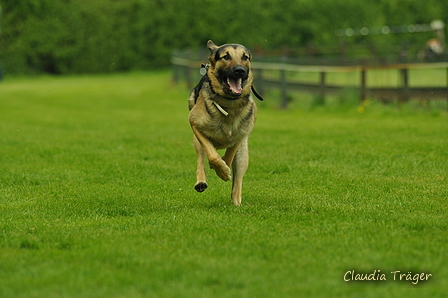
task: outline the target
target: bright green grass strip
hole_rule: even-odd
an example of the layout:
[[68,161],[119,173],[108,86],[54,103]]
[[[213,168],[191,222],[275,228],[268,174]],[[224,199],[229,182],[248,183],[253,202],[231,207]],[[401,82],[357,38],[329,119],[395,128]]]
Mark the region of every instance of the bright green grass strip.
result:
[[[232,207],[230,197],[230,184],[221,181],[209,170],[209,189],[201,195],[193,190],[196,160],[187,115],[188,90],[170,85],[168,71],[119,75],[5,80],[0,86],[0,297],[445,297],[448,284],[448,223],[447,218],[448,118],[445,112],[399,112],[372,104],[362,115],[354,108],[330,112],[323,109],[310,112],[274,110],[260,104],[258,122],[250,140],[251,162],[244,184],[242,207]],[[368,274],[378,269],[387,275],[387,282],[343,282],[343,276],[349,269]],[[434,275],[428,282],[413,285],[409,282],[393,281],[391,270],[416,273],[425,272]]]

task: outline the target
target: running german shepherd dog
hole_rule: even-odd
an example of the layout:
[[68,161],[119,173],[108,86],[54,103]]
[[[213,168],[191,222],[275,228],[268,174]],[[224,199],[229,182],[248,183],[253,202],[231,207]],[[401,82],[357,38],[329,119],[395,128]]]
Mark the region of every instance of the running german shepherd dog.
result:
[[[207,158],[210,166],[222,180],[227,181],[231,179],[230,167],[232,167],[232,191],[231,196],[233,205],[241,205],[242,181],[248,166],[249,159],[248,148],[248,138],[255,124],[257,109],[251,91],[261,100],[264,100],[255,90],[253,86],[253,76],[250,66],[252,55],[246,47],[238,44],[226,44],[218,47],[211,40],[206,44],[210,51],[209,60],[210,64],[203,65],[205,74],[197,86],[191,91],[189,99],[189,121],[194,134],[194,144],[197,155],[197,166],[195,190],[202,193],[208,186],[206,180],[205,158]],[[226,149],[224,156],[220,156],[215,149]]]

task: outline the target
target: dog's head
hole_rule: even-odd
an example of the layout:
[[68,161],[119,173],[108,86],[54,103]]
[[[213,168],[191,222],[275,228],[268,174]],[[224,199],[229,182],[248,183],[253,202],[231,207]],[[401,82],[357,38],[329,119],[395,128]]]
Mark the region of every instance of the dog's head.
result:
[[252,56],[249,50],[244,46],[237,44],[226,44],[221,46],[217,46],[210,40],[207,44],[210,51],[209,62],[210,60],[209,77],[214,91],[218,94],[229,99],[237,99],[249,94],[251,91],[253,81],[253,77],[250,66]]

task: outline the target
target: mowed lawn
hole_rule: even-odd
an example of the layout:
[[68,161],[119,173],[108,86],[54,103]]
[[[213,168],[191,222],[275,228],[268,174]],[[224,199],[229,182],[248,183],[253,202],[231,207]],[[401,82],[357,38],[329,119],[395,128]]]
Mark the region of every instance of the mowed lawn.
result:
[[[209,188],[203,193],[194,192],[196,158],[187,117],[188,88],[170,83],[170,72],[8,79],[0,83],[0,297],[446,297],[448,286],[448,118],[446,111],[430,112],[424,110],[400,111],[371,104],[360,114],[357,107],[339,110],[281,110],[260,104],[256,127],[250,138],[250,165],[244,181],[242,207],[232,206],[230,196],[231,183],[221,181],[210,169],[208,178]],[[370,274],[381,281],[352,281],[358,274]],[[422,272],[426,280],[406,280],[407,276],[420,278]],[[266,102],[278,99],[265,97]]]

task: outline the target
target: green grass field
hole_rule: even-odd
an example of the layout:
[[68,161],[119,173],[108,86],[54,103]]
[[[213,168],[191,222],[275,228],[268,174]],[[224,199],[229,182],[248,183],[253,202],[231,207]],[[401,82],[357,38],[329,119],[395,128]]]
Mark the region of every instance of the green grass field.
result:
[[[245,178],[242,207],[232,207],[230,196],[231,184],[222,181],[209,170],[209,188],[202,194],[194,192],[196,158],[192,142],[192,133],[187,121],[188,89],[170,84],[170,72],[153,72],[94,76],[20,78],[0,82],[0,297],[445,297],[448,286],[448,148],[448,114],[443,110],[436,113],[416,108],[400,110],[372,103],[361,112],[357,106],[341,109],[320,108],[306,111],[294,107],[286,111],[273,108],[272,98],[265,97],[268,104],[260,104],[256,127],[250,139],[251,162]],[[385,274],[386,281],[343,281],[347,271],[370,274],[377,270]],[[430,274],[429,280],[417,282],[394,280],[393,271]]]

